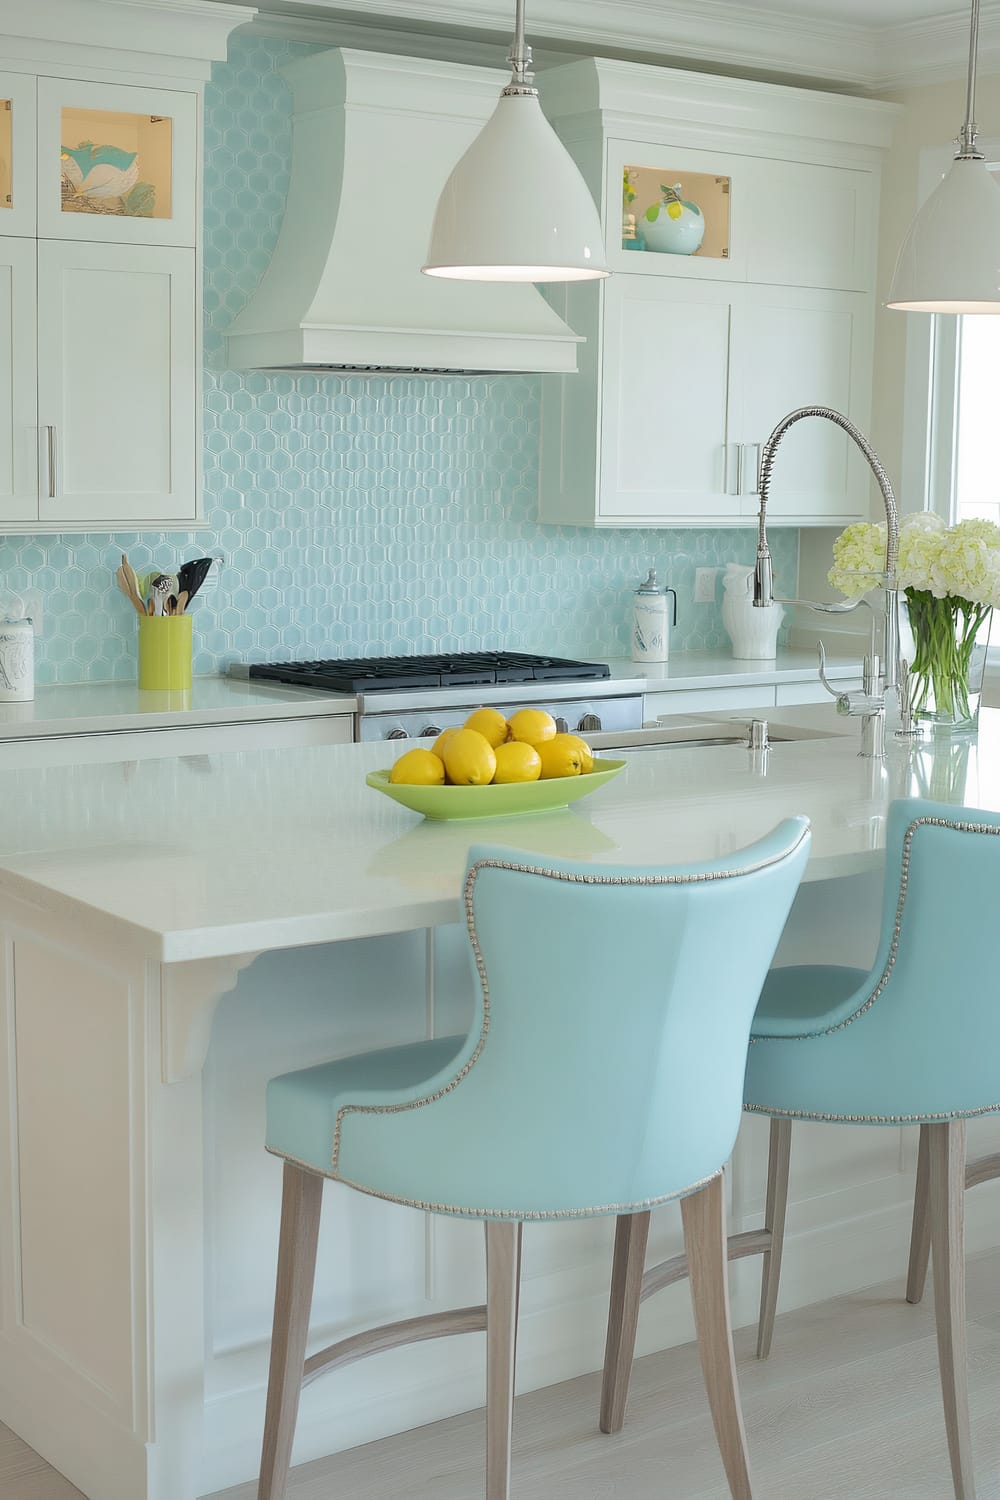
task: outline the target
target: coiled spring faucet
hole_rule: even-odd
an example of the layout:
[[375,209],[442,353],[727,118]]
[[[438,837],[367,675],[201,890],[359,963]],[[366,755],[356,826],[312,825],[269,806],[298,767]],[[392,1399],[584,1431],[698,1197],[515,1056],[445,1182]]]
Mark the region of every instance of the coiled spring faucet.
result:
[[[815,405],[795,409],[778,422],[762,449],[759,478],[758,540],[754,578],[753,606],[766,607],[773,602],[772,561],[766,534],[766,511],[776,450],[787,431],[804,417],[820,417],[831,421],[844,430],[863,454],[882,493],[886,525],[886,548],[884,572],[872,575],[872,584],[879,583],[884,591],[885,610],[880,653],[865,659],[863,689],[858,693],[840,693],[825,679],[823,648],[820,644],[820,679],[836,698],[840,712],[862,717],[864,724],[862,755],[879,757],[883,752],[886,698],[890,692],[898,696],[901,670],[897,570],[899,536],[898,509],[887,471],[866,438],[850,419],[829,406]],[[863,602],[861,598],[837,604],[825,604],[801,599],[781,600],[785,603],[800,604],[825,613],[846,613]]]

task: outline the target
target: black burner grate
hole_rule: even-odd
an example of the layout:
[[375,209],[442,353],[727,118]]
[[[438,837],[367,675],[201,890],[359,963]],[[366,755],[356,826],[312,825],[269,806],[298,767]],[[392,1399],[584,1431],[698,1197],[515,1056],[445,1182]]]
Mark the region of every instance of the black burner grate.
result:
[[334,659],[292,663],[250,665],[249,678],[347,693],[500,684],[604,679],[610,676],[610,668],[604,663],[582,662],[547,656],[507,652],[483,652],[341,660]]

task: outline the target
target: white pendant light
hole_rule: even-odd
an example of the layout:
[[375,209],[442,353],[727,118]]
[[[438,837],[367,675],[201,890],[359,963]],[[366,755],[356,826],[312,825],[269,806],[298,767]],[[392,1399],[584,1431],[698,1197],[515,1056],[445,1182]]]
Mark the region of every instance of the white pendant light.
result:
[[510,84],[502,91],[495,112],[449,176],[437,205],[424,273],[438,277],[479,281],[534,282],[587,280],[607,276],[602,228],[594,200],[582,175],[544,115],[529,71],[532,58],[524,36],[524,0],[516,0],[516,31],[509,58],[513,71]]
[[1000,314],[1000,190],[976,145],[975,96],[979,13],[979,0],[973,0],[971,30],[966,119],[960,133],[956,158],[945,177],[915,217],[899,253],[887,303],[890,308],[923,312]]

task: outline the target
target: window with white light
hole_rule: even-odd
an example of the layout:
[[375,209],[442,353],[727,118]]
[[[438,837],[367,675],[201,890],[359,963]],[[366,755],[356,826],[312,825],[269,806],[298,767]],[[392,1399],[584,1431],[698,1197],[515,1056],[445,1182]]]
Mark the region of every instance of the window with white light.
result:
[[971,518],[986,519],[1000,524],[1000,466],[997,461],[997,426],[1000,412],[1000,315],[966,315],[957,331],[953,480],[949,499],[950,519],[957,521]]

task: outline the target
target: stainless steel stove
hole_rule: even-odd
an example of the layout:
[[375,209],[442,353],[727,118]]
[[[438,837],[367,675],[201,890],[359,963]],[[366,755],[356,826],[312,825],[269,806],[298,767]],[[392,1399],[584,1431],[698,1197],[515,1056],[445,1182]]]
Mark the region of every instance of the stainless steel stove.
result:
[[367,742],[385,739],[434,738],[446,727],[462,723],[474,707],[495,706],[508,714],[527,706],[548,708],[562,730],[596,732],[640,729],[642,722],[642,695],[612,679],[607,664],[520,653],[493,651],[422,656],[323,660],[305,662],[232,666],[231,673],[255,681],[351,694],[358,699],[354,738]]

